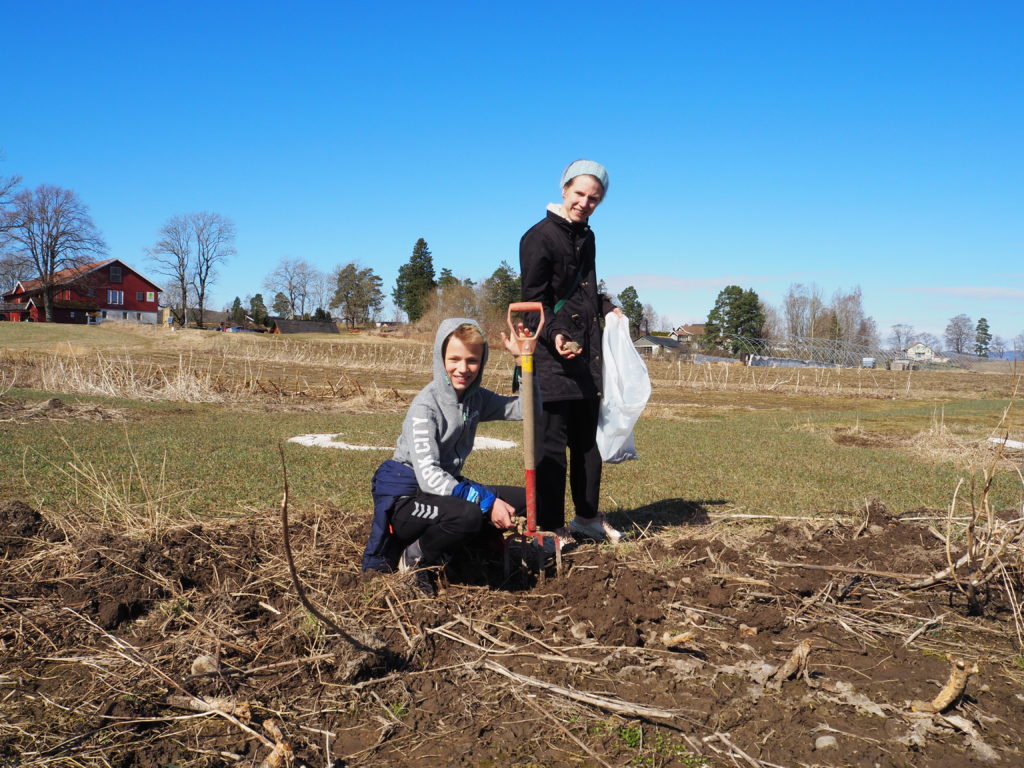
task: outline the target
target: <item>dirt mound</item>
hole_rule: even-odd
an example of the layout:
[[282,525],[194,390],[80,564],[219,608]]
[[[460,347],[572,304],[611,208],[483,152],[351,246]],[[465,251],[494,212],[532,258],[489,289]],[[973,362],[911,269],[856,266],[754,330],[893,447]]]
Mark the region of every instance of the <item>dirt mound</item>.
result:
[[58,398],[50,398],[46,400],[33,403],[23,403],[15,401],[0,401],[0,415],[2,419],[17,422],[37,420],[60,421],[82,420],[95,421],[128,421],[127,413],[124,409],[106,408],[94,403],[68,404]]
[[[81,764],[199,766],[285,764],[343,766],[500,765],[770,766],[793,765],[963,766],[1020,763],[1022,666],[1013,625],[1014,605],[994,583],[972,602],[946,579],[911,590],[908,586],[947,567],[946,547],[922,525],[893,518],[881,504],[870,504],[859,523],[781,523],[739,547],[707,520],[613,548],[584,545],[566,554],[563,574],[514,571],[506,578],[494,537],[452,562],[448,586],[437,600],[422,599],[406,576],[365,577],[356,570],[367,517],[330,509],[300,517],[292,526],[293,547],[304,584],[335,626],[324,625],[299,605],[287,571],[275,515],[176,527],[141,536],[87,526],[62,539],[40,513],[17,501],[0,507],[0,694],[0,761],[56,762],[73,757]],[[928,711],[960,659],[968,683],[935,713]],[[1021,571],[1005,550],[1003,576],[1016,585]]]

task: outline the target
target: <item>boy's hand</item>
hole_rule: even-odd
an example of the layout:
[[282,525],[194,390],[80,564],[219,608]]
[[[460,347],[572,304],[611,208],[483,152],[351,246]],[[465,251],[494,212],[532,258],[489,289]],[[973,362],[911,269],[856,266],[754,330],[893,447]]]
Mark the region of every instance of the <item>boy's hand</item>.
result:
[[498,497],[495,501],[490,514],[491,521],[495,528],[502,530],[508,530],[515,527],[515,511],[514,507]]
[[[500,333],[503,344],[508,352],[518,359],[521,355],[522,351],[519,340],[515,338],[507,336],[505,332]],[[517,323],[517,334],[521,337],[531,337],[531,331],[525,328],[523,322]]]

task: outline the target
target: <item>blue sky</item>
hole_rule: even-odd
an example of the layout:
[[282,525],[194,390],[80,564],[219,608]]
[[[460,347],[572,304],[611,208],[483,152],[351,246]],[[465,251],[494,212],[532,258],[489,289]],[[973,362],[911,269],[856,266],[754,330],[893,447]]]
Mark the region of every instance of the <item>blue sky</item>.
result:
[[223,268],[213,291],[214,308],[262,290],[263,279],[283,257],[303,258],[324,271],[354,260],[380,273],[388,292],[418,237],[428,241],[436,266],[479,281],[504,259],[517,266],[519,237],[557,197],[560,169],[576,157],[592,157],[610,169],[610,193],[593,217],[600,275],[614,293],[629,285],[673,323],[703,321],[721,287],[735,282],[777,306],[791,282],[816,283],[826,295],[861,285],[865,307],[885,337],[892,323],[906,323],[939,336],[952,315],[986,316],[993,332],[1008,339],[1024,331],[1024,8],[1020,2],[821,2],[453,3],[61,2],[0,0],[7,74],[0,115],[1,174],[72,188],[82,197],[115,256],[148,273],[145,251],[172,215],[210,209],[236,222],[238,256]]

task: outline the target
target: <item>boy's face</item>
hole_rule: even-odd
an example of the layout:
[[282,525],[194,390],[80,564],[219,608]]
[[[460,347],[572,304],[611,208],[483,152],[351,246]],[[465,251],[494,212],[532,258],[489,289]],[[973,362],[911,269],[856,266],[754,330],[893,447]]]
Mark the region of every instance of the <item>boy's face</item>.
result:
[[445,368],[454,389],[461,396],[476,379],[479,373],[482,361],[483,344],[466,344],[453,335],[448,341],[445,354],[444,363]]

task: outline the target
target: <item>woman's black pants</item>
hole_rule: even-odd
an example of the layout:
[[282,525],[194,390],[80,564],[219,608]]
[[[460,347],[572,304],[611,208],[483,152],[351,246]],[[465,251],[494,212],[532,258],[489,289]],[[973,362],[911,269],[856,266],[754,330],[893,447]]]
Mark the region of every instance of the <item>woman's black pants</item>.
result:
[[536,432],[538,524],[542,530],[554,530],[565,525],[565,488],[567,467],[572,501],[577,515],[583,518],[593,518],[598,514],[602,464],[596,437],[600,400],[593,399],[544,402],[541,421]]

